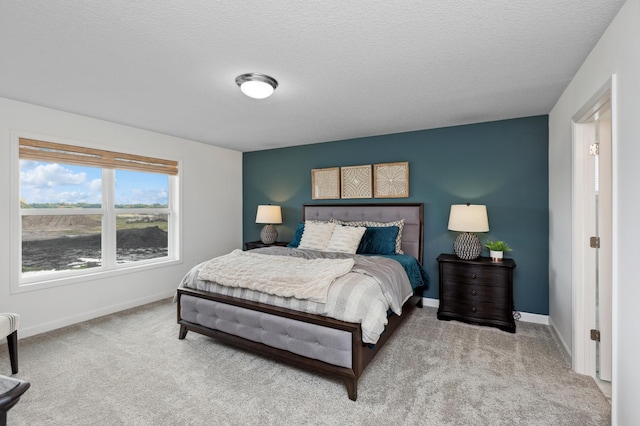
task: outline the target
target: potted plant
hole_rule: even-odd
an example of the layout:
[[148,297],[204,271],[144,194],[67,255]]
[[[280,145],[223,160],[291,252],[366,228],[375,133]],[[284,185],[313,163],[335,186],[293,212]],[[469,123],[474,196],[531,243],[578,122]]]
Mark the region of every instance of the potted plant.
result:
[[492,241],[488,240],[485,245],[490,251],[490,256],[493,262],[497,262],[502,260],[504,252],[513,250],[505,242],[500,240],[498,241]]

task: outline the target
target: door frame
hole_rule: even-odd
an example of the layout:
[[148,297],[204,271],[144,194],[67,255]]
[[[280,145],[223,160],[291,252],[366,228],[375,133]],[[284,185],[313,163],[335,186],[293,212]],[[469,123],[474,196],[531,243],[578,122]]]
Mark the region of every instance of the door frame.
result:
[[[617,303],[618,284],[617,267],[618,226],[617,215],[618,186],[616,173],[617,167],[617,112],[616,75],[614,74],[607,81],[572,118],[572,281],[572,368],[578,373],[596,377],[596,348],[590,338],[590,330],[595,322],[595,281],[589,281],[586,277],[589,270],[587,261],[589,248],[586,243],[588,237],[585,233],[585,225],[590,213],[586,213],[581,207],[584,206],[587,193],[583,179],[584,173],[589,165],[589,156],[585,153],[583,139],[594,130],[582,123],[609,102],[611,110],[611,141],[612,203],[611,207],[612,233],[611,249],[612,253],[612,274],[611,278],[612,294],[612,384],[617,376]],[[615,401],[616,386],[612,386],[612,400]]]

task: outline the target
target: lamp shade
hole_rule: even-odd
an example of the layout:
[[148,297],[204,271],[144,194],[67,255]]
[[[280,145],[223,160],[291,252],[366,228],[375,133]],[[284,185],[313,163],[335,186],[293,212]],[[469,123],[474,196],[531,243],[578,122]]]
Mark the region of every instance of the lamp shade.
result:
[[467,232],[489,232],[489,227],[486,206],[484,205],[460,204],[462,205],[451,205],[448,225],[448,229],[452,231]]
[[259,205],[257,210],[256,219],[256,223],[269,224],[281,224],[282,220],[281,207],[273,205]]

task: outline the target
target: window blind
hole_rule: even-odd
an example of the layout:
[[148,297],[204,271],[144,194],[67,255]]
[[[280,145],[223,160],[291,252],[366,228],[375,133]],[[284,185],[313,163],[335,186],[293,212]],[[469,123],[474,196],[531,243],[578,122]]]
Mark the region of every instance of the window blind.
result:
[[178,175],[178,163],[175,161],[116,152],[56,143],[23,138],[19,138],[19,159],[26,160],[45,161],[116,169],[120,169]]

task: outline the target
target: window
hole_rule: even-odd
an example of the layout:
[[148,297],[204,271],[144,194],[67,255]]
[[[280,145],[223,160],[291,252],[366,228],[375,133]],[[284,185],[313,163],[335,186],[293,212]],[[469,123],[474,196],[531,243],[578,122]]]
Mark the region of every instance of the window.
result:
[[23,138],[19,138],[19,232],[20,249],[19,285],[28,285],[79,276],[177,260],[176,184],[178,164],[174,161]]

